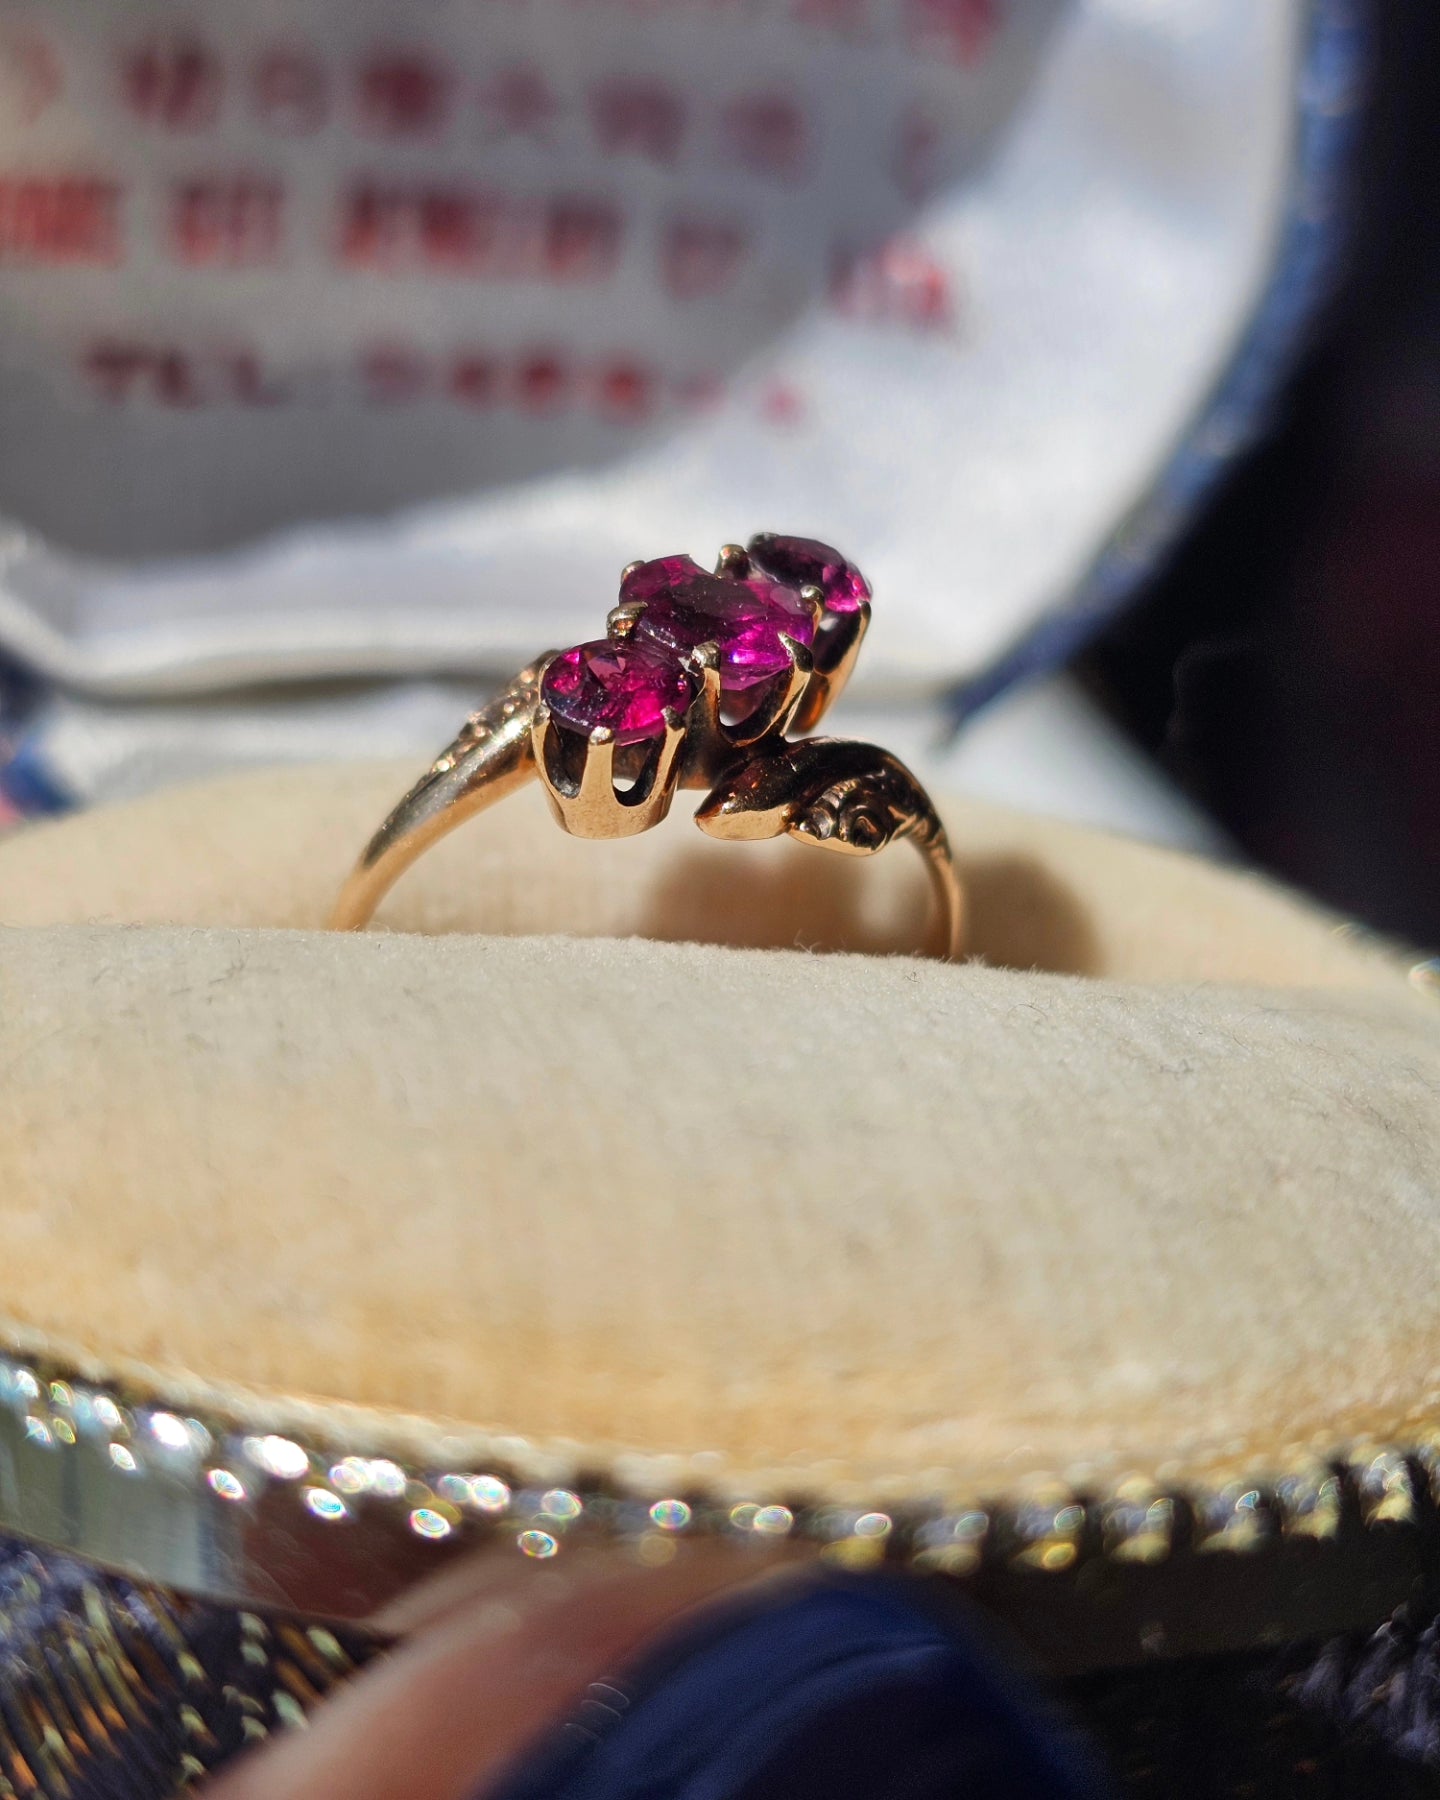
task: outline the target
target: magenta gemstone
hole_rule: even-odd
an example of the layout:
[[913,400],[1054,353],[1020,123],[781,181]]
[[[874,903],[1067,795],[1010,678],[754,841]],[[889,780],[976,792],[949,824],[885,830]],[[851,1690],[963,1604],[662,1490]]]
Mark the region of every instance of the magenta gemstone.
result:
[[622,640],[603,639],[581,645],[556,656],[545,672],[540,693],[557,723],[587,737],[598,728],[613,730],[618,745],[631,744],[664,735],[666,708],[682,713],[689,707],[698,686],[694,678],[660,647],[631,638]]
[[814,638],[814,617],[796,590],[760,577],[744,580],[709,576],[686,558],[667,558],[641,565],[622,589],[622,599],[645,599],[645,609],[636,625],[635,636],[682,656],[707,643],[715,643],[719,654],[721,691],[730,695],[746,690],[788,669],[789,659],[782,636],[808,646]]
[[853,613],[872,596],[870,586],[858,569],[828,544],[806,538],[765,533],[753,538],[748,547],[749,554],[760,568],[778,580],[797,588],[812,584],[822,592],[827,609],[835,613]]
[[646,603],[669,594],[676,587],[695,578],[704,578],[706,572],[687,555],[672,555],[639,563],[622,578],[619,595],[621,604],[639,602]]

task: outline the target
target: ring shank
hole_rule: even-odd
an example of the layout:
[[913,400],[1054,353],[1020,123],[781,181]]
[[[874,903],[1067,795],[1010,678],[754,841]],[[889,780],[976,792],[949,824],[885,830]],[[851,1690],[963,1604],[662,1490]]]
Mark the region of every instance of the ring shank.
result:
[[[390,889],[425,852],[453,830],[539,777],[532,731],[539,702],[539,680],[548,656],[520,673],[506,691],[470,719],[458,737],[387,816],[343,884],[328,921],[331,930],[363,930]],[[905,833],[923,855],[933,892],[938,922],[933,953],[947,960],[962,954],[965,914],[963,891],[953,863],[945,830],[930,801],[903,767],[884,757],[907,781],[915,799]],[[811,740],[790,749],[819,751],[830,745]],[[867,745],[833,747],[874,754]]]
[[501,698],[468,721],[465,730],[387,816],[341,888],[329,920],[330,929],[353,931],[363,929],[390,888],[421,855],[452,831],[536,777],[530,725],[535,704],[513,703],[528,671]]
[[943,960],[958,960],[963,956],[966,925],[964,891],[957,872],[944,828],[937,822],[937,829],[926,841],[916,841],[924,856],[939,922],[937,941],[942,947],[935,953]]

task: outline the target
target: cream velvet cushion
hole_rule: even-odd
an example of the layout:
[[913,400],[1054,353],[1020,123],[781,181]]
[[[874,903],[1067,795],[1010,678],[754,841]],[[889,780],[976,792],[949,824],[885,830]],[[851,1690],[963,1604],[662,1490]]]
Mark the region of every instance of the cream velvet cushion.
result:
[[593,846],[564,838],[531,791],[456,834],[394,891],[377,931],[346,937],[317,930],[345,867],[409,774],[389,768],[305,770],[225,780],[19,833],[0,848],[0,1302],[5,1340],[162,1390],[430,1454],[492,1444],[519,1462],[838,1497],[1001,1497],[1046,1476],[1085,1486],[1132,1469],[1170,1480],[1256,1473],[1359,1438],[1412,1441],[1440,1411],[1440,1010],[1394,963],[1265,883],[1131,843],[954,801],[943,805],[973,898],[974,962],[954,967],[879,952],[913,941],[925,900],[917,859],[899,850],[863,866],[794,845],[716,846],[678,817],[639,841]]

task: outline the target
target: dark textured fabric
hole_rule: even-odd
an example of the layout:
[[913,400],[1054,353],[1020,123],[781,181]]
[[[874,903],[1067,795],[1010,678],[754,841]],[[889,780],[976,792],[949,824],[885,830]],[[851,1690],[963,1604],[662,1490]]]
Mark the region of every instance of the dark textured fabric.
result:
[[[188,1602],[0,1537],[0,1800],[161,1800],[298,1717],[385,1645],[365,1635]],[[1440,1800],[1440,1621],[1429,1620],[1278,1652],[1172,1661],[1068,1682],[1058,1697],[1101,1749],[1127,1800]],[[848,1728],[864,1734],[867,1720],[862,1697]],[[794,1736],[793,1754],[803,1760],[807,1741],[803,1730]]]
[[0,1538],[0,1800],[162,1800],[250,1744],[302,1716],[320,1697],[383,1647],[363,1635],[198,1604],[95,1571],[80,1563]]
[[1437,1626],[1420,1631],[1390,1625],[1375,1633],[1287,1651],[1160,1663],[1150,1668],[1088,1677],[1069,1685],[1068,1696],[1078,1715],[1110,1755],[1125,1800],[1432,1800],[1440,1794]]

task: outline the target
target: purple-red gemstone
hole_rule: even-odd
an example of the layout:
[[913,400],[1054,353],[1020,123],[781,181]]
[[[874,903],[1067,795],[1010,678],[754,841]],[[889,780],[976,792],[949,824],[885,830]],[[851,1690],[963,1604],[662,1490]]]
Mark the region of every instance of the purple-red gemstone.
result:
[[666,727],[664,714],[667,708],[683,714],[695,696],[697,681],[660,646],[633,638],[588,642],[558,655],[547,668],[542,682],[541,695],[558,724],[588,737],[598,727],[613,731],[617,744],[630,744],[662,736]]
[[622,578],[619,597],[621,603],[641,602],[646,603],[669,594],[676,587],[692,579],[705,577],[705,571],[687,555],[672,555],[635,564]]
[[872,596],[869,584],[857,568],[829,545],[807,538],[766,533],[755,536],[748,546],[749,555],[761,569],[778,580],[797,588],[811,584],[821,590],[828,610],[835,613],[853,613]]
[[674,557],[640,565],[622,587],[622,600],[643,598],[646,606],[635,628],[635,637],[682,656],[709,642],[717,645],[722,693],[739,693],[787,670],[790,660],[782,637],[806,646],[814,641],[814,618],[796,589],[759,577],[744,580],[708,575],[685,558]]

